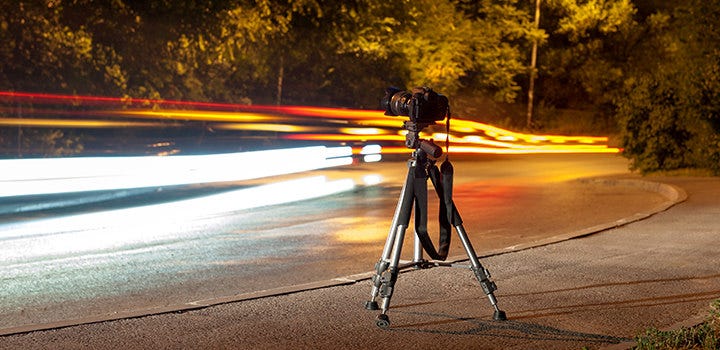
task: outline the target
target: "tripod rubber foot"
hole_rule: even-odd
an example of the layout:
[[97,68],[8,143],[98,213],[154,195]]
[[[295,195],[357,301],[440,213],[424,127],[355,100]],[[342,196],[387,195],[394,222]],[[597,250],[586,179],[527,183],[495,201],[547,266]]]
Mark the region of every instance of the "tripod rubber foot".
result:
[[377,316],[376,321],[376,326],[382,329],[386,329],[390,327],[390,322],[389,317],[385,314],[381,314]]
[[370,310],[379,310],[379,307],[377,302],[375,301],[367,301],[365,304],[365,309]]
[[504,311],[500,310],[496,310],[494,313],[493,318],[495,321],[506,321],[507,319],[506,313]]

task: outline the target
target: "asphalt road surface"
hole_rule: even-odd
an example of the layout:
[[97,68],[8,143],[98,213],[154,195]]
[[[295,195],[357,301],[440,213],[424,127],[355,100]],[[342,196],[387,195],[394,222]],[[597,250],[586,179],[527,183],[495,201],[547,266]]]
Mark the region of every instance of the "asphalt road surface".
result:
[[[144,310],[148,313],[172,305],[313,282],[370,271],[380,255],[406,171],[405,161],[385,161],[353,167],[312,172],[301,176],[324,175],[330,180],[348,178],[356,180],[367,175],[380,175],[380,184],[356,186],[353,190],[317,199],[239,210],[229,205],[223,209],[209,212],[200,207],[174,206],[176,202],[149,203],[151,196],[137,196],[72,210],[57,210],[15,217],[4,216],[5,223],[0,225],[0,329],[78,319],[92,315],[108,315],[129,310]],[[478,254],[540,240],[548,236],[612,221],[628,213],[651,208],[664,200],[662,196],[637,188],[619,188],[576,179],[628,173],[627,161],[617,155],[534,155],[530,156],[478,156],[453,158],[456,171],[454,198]],[[205,191],[217,192],[224,188],[208,187],[190,191],[194,197]],[[451,248],[451,255],[463,254],[456,239]],[[592,210],[598,204],[610,209],[600,212]],[[30,234],[6,234],[26,229]],[[438,230],[431,220],[431,232]],[[247,184],[232,184],[231,189]]]

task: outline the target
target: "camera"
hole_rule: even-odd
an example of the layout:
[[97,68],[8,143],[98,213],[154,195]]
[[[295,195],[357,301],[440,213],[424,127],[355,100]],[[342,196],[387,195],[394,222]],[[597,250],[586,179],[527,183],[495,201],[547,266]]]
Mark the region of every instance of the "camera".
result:
[[386,91],[381,103],[385,110],[385,115],[392,116],[408,116],[411,122],[426,124],[433,124],[444,119],[448,113],[449,109],[448,97],[437,93],[430,88],[424,87],[413,88],[412,92],[404,91],[394,87],[390,87]]

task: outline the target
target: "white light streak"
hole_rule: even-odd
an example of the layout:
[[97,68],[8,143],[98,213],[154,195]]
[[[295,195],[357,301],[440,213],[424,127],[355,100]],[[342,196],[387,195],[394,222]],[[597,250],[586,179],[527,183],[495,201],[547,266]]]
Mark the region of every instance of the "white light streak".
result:
[[363,155],[363,161],[368,163],[371,162],[379,162],[382,158],[381,153],[383,148],[379,145],[373,144],[369,144],[371,145],[366,145],[361,148],[360,154]]
[[222,214],[253,208],[316,198],[351,190],[356,186],[352,179],[327,180],[323,175],[274,183],[187,200],[137,207],[11,224],[0,225],[0,239],[3,243],[0,249],[0,264],[10,271],[13,264],[18,264],[29,259],[59,259],[79,254],[103,253],[117,250],[138,249],[161,242],[205,235],[215,226],[223,225]]
[[364,155],[371,154],[377,154],[381,153],[382,149],[383,148],[379,145],[373,144],[369,145],[366,145],[362,147],[360,154]]
[[363,183],[368,186],[371,186],[379,184],[382,182],[382,177],[379,175],[375,174],[371,174],[363,177]]
[[364,155],[363,157],[363,161],[367,163],[374,162],[379,162],[382,158],[383,157],[379,154],[373,154],[369,155]]
[[332,148],[318,146],[301,148],[225,154],[158,157],[98,157],[0,160],[0,197],[137,188],[246,180],[352,164],[352,150],[349,146]]

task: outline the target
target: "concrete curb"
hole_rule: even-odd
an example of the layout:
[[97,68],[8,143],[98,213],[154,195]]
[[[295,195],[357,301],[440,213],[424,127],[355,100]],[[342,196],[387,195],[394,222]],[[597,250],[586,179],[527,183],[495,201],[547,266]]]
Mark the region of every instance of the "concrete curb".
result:
[[[353,284],[369,279],[373,276],[374,271],[325,280],[222,297],[199,300],[161,307],[122,311],[109,314],[90,315],[82,318],[0,329],[0,336],[63,328],[80,325],[135,318],[170,313],[180,313],[230,303],[290,294],[306,291]],[[611,222],[557,235],[544,239],[494,250],[483,254],[478,258],[500,255],[552,244],[586,236],[639,221],[666,210],[673,206],[686,200],[688,195],[683,189],[668,184],[624,177],[609,177],[607,178],[593,178],[576,180],[585,183],[597,183],[608,186],[628,186],[658,193],[667,199],[664,202],[648,211],[637,214]],[[447,258],[448,263],[468,261],[468,256],[459,255]],[[633,346],[631,342],[627,347]]]

